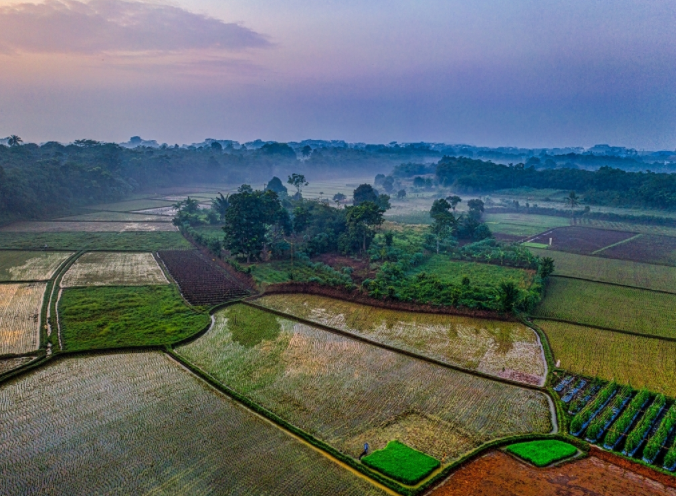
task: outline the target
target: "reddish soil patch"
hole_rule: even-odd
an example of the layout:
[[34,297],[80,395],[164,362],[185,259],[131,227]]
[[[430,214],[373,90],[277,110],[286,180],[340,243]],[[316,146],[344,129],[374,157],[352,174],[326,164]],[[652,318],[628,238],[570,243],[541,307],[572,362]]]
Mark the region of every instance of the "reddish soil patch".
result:
[[552,238],[552,249],[562,251],[583,254],[590,254],[595,251],[605,247],[632,237],[635,233],[571,226],[567,227],[556,228],[529,239],[528,241],[538,243],[549,244],[549,239]]
[[375,276],[375,271],[369,269],[369,261],[356,260],[348,257],[330,253],[326,253],[318,256],[313,259],[314,261],[318,261],[330,266],[337,270],[340,270],[344,267],[351,267],[353,270],[351,276],[355,284],[361,284],[366,278],[373,279]]
[[673,265],[676,265],[676,237],[653,235],[642,235],[633,240],[600,252],[599,256],[640,262]]
[[552,468],[538,469],[525,464],[502,452],[492,451],[455,471],[443,485],[431,493],[432,496],[503,496],[510,495],[519,496],[544,495],[635,496],[676,495],[676,491],[656,481],[593,456],[582,460],[563,464]]

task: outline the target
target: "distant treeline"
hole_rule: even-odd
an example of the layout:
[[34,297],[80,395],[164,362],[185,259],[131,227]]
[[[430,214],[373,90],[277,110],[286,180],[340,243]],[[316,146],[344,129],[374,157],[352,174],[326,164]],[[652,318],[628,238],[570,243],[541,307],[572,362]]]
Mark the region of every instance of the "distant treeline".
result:
[[435,173],[438,183],[460,193],[486,193],[502,189],[525,187],[544,189],[548,188],[575,191],[583,194],[585,202],[598,205],[633,206],[663,209],[676,209],[676,174],[644,172],[629,172],[609,167],[603,167],[596,171],[579,170],[567,168],[540,170],[520,164],[516,166],[508,166],[486,161],[464,158],[444,157],[436,166]]

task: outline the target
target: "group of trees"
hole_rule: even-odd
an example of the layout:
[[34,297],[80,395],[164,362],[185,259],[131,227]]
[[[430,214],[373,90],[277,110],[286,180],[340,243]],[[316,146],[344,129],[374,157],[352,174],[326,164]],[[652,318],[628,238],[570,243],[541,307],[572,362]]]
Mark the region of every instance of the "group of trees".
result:
[[444,251],[455,245],[456,239],[464,239],[478,241],[492,236],[490,230],[486,224],[481,221],[484,210],[484,202],[479,199],[472,199],[468,201],[468,213],[456,215],[456,207],[462,200],[459,196],[453,195],[446,198],[435,199],[429,212],[433,222],[429,230],[435,241],[435,250],[438,255],[444,247]]

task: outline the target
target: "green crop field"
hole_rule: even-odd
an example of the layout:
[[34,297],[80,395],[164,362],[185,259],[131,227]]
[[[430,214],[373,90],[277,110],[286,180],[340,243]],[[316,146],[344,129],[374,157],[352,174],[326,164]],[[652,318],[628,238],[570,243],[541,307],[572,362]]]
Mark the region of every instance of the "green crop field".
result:
[[168,284],[169,282],[151,253],[107,252],[88,252],[78,258],[76,262],[70,267],[61,280],[61,287],[118,285],[135,286],[161,284]]
[[676,337],[676,322],[672,316],[676,305],[676,295],[657,293],[646,290],[620,287],[600,283],[561,278],[551,278],[548,284],[546,296],[535,312],[536,317],[554,318],[579,323],[645,334],[669,337]]
[[223,241],[225,234],[221,226],[198,226],[193,228],[196,231],[203,236],[211,240],[215,239],[216,240]]
[[406,484],[412,485],[415,484],[423,479],[440,466],[440,462],[434,458],[411,448],[400,442],[395,440],[388,443],[384,449],[378,450],[362,458],[362,463]]
[[447,363],[497,376],[531,384],[541,384],[545,376],[545,363],[541,347],[534,331],[519,323],[488,320],[457,316],[407,312],[377,308],[320,296],[298,294],[267,295],[255,301],[258,304],[309,320],[367,337],[373,340],[443,361]]
[[142,199],[137,200],[125,201],[115,203],[94,205],[85,207],[90,210],[98,210],[122,212],[128,212],[140,210],[172,206],[175,202],[164,200]]
[[424,272],[428,274],[438,276],[443,283],[460,284],[464,277],[468,277],[472,286],[496,286],[503,282],[511,281],[523,288],[529,288],[532,282],[533,272],[520,269],[495,265],[451,260],[446,255],[433,255],[424,263],[410,271],[407,275],[414,275]]
[[484,220],[488,226],[493,232],[513,235],[526,237],[533,236],[549,229],[566,226],[570,225],[570,219],[562,217],[549,216],[532,214],[518,214],[514,213],[496,214],[484,214]]
[[506,448],[507,451],[539,467],[543,467],[555,462],[571,457],[577,453],[577,448],[574,446],[565,442],[557,440],[540,440],[521,443],[511,445]]
[[0,236],[0,248],[21,250],[26,249],[42,249],[46,247],[51,249],[66,250],[82,250],[87,249],[110,250],[151,251],[176,249],[193,249],[192,245],[178,232],[72,232],[48,233],[3,232]]
[[8,251],[0,250],[0,281],[42,280],[46,280],[50,279],[59,266],[69,257],[74,253],[70,252],[40,252]]
[[564,323],[549,321],[535,321],[545,331],[553,352],[555,361],[560,361],[560,367],[574,373],[616,381],[623,384],[629,384],[636,389],[644,387],[652,391],[659,392],[676,397],[676,343],[662,341],[657,339],[634,336]]
[[93,356],[63,359],[4,385],[0,390],[0,462],[3,494],[223,494],[228,495],[261,494],[287,494],[369,496],[385,494],[368,481],[339,466],[316,451],[224,397],[159,352]]
[[135,346],[157,345],[174,343],[192,335],[205,328],[211,320],[207,314],[197,312],[185,305],[175,286],[163,286],[129,287],[95,287],[64,289],[58,305],[58,310],[64,347],[68,351]]
[[603,258],[556,251],[531,249],[535,255],[551,257],[555,262],[555,275],[575,277],[601,282],[605,282],[676,293],[676,268],[629,261]]
[[393,438],[438,459],[446,455],[449,461],[489,440],[527,432],[550,432],[552,425],[547,397],[539,392],[484,379],[435,365],[339,335],[277,317],[267,312],[239,304],[216,312],[216,326],[195,341],[177,348],[178,353],[223,383],[346,454],[357,458],[365,441],[374,449],[383,449]]

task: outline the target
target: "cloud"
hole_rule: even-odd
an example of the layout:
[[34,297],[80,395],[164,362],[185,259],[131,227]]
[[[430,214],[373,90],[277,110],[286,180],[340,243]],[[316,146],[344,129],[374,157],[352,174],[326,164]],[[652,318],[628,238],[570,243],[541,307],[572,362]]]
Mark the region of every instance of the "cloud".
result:
[[217,19],[168,5],[119,0],[93,0],[88,3],[70,0],[50,0],[42,4],[23,3],[0,8],[0,51],[9,52],[98,54],[97,53],[171,52],[200,49],[239,51],[251,48],[263,48],[271,45],[266,37],[236,23],[227,23]]

